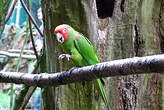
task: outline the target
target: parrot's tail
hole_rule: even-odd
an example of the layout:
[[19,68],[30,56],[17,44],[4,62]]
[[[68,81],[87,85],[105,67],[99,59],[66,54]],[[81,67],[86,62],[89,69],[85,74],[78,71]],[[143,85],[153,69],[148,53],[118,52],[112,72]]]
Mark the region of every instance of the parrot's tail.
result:
[[108,101],[106,93],[102,83],[100,79],[96,79],[95,81],[96,85],[95,83],[96,88],[101,96],[104,102],[107,107],[108,110],[112,110],[110,105]]

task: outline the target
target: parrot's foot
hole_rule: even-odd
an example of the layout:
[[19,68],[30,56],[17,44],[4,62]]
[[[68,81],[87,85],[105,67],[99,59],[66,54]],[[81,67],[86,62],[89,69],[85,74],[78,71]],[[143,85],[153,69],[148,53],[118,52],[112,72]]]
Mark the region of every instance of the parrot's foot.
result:
[[73,67],[67,70],[66,71],[70,73],[73,73],[71,72],[75,69],[78,69],[80,67]]
[[79,67],[73,67],[65,71],[70,71],[71,72],[75,69],[81,68]]
[[68,62],[71,58],[71,55],[67,54],[62,54],[60,55],[59,55],[58,59],[60,59],[60,60],[64,58],[67,58]]

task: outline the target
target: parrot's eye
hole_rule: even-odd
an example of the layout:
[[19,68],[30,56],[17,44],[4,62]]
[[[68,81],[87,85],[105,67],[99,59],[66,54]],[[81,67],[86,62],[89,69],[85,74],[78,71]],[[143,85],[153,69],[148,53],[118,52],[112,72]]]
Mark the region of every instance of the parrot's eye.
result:
[[64,38],[62,34],[58,33],[55,35],[57,36],[57,40],[58,42],[63,43],[64,42]]
[[66,33],[67,31],[67,29],[63,29],[63,33]]

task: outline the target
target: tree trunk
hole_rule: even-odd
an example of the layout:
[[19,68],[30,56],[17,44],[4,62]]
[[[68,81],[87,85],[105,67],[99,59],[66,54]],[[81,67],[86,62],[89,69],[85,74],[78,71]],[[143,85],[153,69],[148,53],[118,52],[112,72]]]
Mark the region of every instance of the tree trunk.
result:
[[[137,0],[133,1],[129,0],[117,0],[115,3],[115,7],[113,17],[104,19],[98,19],[97,22],[99,22],[98,31],[99,37],[97,37],[99,51],[102,61],[111,60],[136,56],[143,56],[148,55],[157,54],[161,53],[163,44],[162,45],[163,37],[161,33],[164,31],[160,27],[160,25],[163,22],[162,17],[162,0]],[[134,75],[125,77],[121,77],[109,78],[108,83],[109,99],[113,105],[112,109],[115,110],[160,110],[162,106],[162,100],[160,99],[162,92],[162,79],[159,74],[153,73],[150,75]],[[159,33],[159,27],[161,31]]]
[[[73,66],[69,63],[71,62],[63,61],[59,61],[58,58],[59,55],[62,54],[62,51],[57,43],[55,38],[53,34],[53,32],[56,26],[60,24],[68,24],[70,25],[77,30],[87,36],[89,36],[89,23],[86,16],[90,13],[90,10],[86,1],[76,0],[61,0],[52,0],[46,1],[48,0],[42,0],[43,12],[44,16],[45,30],[46,35],[45,40],[45,45],[47,56],[46,54],[47,66],[47,71],[50,72],[55,72],[62,71],[68,69]],[[93,88],[92,82],[80,82],[82,83],[71,84],[63,86],[43,89],[45,90],[44,91],[43,97],[45,97],[43,100],[43,105],[44,110],[95,110],[100,109],[100,104],[99,106],[100,100],[101,98],[96,96],[98,95],[94,92],[94,86]]]
[[[158,54],[164,51],[163,45],[164,39],[164,34],[163,27],[164,19],[163,15],[164,10],[162,7],[164,3],[163,0],[137,0],[133,1],[129,0],[115,0],[115,4],[113,16],[111,18],[99,19],[97,17],[95,0],[42,0],[45,28],[46,38],[45,36],[46,59],[47,71],[52,72],[63,71],[73,66],[68,61],[59,61],[57,58],[62,52],[57,43],[53,33],[54,28],[58,25],[63,23],[68,24],[86,36],[89,36],[89,39],[93,42],[95,47],[97,47],[97,52],[101,60],[102,61],[113,60],[122,58],[126,58],[136,56],[143,56],[147,55]],[[162,79],[159,74],[153,73],[150,75],[134,75],[122,77],[107,78],[105,86],[108,92],[109,102],[112,106],[112,110],[158,110],[162,109],[162,99],[160,99],[162,92]],[[91,82],[71,84],[63,86],[57,87],[53,87],[44,89],[43,100],[43,105],[44,110],[104,110],[105,106],[95,92]]]

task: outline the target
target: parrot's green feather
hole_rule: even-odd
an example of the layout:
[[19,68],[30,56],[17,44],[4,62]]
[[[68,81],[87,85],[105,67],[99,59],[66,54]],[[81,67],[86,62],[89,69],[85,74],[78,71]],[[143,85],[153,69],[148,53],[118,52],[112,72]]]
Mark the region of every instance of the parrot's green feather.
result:
[[102,97],[102,98],[108,109],[108,110],[112,109],[111,108],[109,104],[105,90],[102,83],[100,79],[96,79],[94,82],[95,86],[97,85],[97,87],[96,87]]
[[[93,47],[90,43],[89,40],[81,35],[79,35],[75,41],[74,39],[75,46],[80,54],[81,54],[85,61],[86,60],[88,64],[88,65],[92,65],[98,63],[99,61],[98,57],[96,55]],[[82,65],[85,66],[87,65]]]

